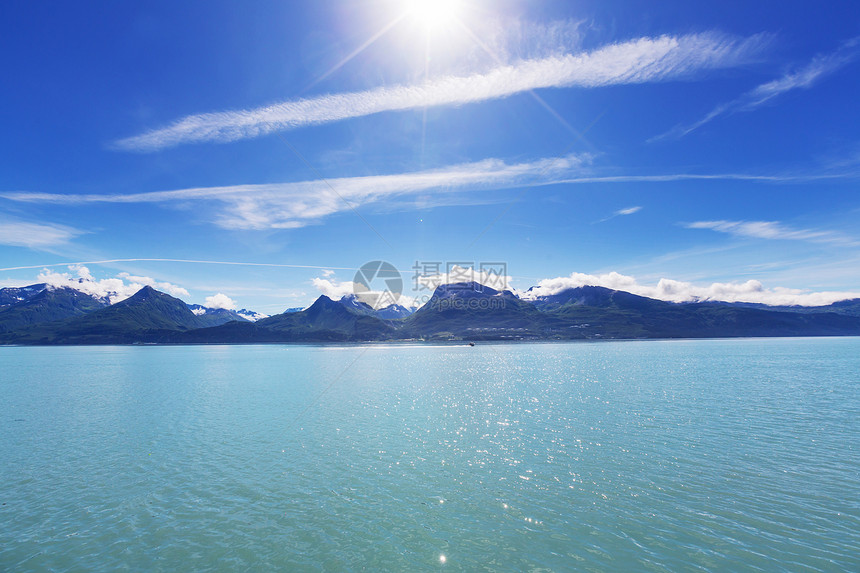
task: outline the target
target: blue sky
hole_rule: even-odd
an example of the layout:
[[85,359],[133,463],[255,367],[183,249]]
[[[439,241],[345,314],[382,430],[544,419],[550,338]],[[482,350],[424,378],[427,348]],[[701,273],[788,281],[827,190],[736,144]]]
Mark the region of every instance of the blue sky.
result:
[[178,4],[174,2],[4,3],[0,20],[0,58],[6,79],[0,97],[3,131],[0,159],[0,286],[80,277],[102,286],[154,284],[193,303],[221,293],[236,304],[270,314],[312,302],[317,295],[347,293],[355,270],[369,260],[387,260],[403,271],[408,290],[415,262],[465,265],[504,261],[513,289],[540,284],[543,292],[591,282],[676,301],[697,297],[814,304],[860,294],[860,6],[853,2],[570,2],[353,0],[349,1]]

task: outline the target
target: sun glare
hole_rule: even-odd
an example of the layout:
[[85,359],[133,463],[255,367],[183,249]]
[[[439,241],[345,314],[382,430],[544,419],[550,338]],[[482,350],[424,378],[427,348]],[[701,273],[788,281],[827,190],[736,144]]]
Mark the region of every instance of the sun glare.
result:
[[450,25],[458,15],[460,6],[460,1],[456,0],[407,0],[408,13],[416,20],[429,29]]

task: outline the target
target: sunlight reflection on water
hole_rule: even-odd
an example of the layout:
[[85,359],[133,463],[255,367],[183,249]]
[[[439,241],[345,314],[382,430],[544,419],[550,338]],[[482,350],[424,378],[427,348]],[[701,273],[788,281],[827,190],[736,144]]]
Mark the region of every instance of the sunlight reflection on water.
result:
[[3,569],[312,569],[458,570],[681,569],[796,568],[857,570],[860,523],[858,440],[860,339],[807,339],[452,346],[441,345],[46,348],[3,348],[3,406],[0,476],[0,563]]

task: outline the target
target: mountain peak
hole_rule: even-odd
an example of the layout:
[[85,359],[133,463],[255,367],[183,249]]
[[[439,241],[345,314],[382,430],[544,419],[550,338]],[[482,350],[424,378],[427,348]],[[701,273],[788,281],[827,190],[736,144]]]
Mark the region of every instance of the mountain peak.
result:
[[165,294],[158,291],[149,285],[145,285],[127,300],[132,300],[132,299],[141,301],[146,300],[150,297]]
[[436,288],[433,295],[434,297],[455,298],[479,298],[496,296],[510,291],[500,291],[473,281],[466,281],[466,282],[442,284]]
[[320,295],[308,309],[309,310],[316,308],[317,309],[321,309],[335,306],[336,305],[340,306],[339,304],[324,294]]

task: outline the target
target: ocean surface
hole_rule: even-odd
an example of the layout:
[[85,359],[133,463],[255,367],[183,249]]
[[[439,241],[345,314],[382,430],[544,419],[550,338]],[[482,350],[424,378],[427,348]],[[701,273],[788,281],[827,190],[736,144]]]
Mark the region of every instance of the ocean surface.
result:
[[0,571],[860,571],[860,338],[451,345],[0,347]]

